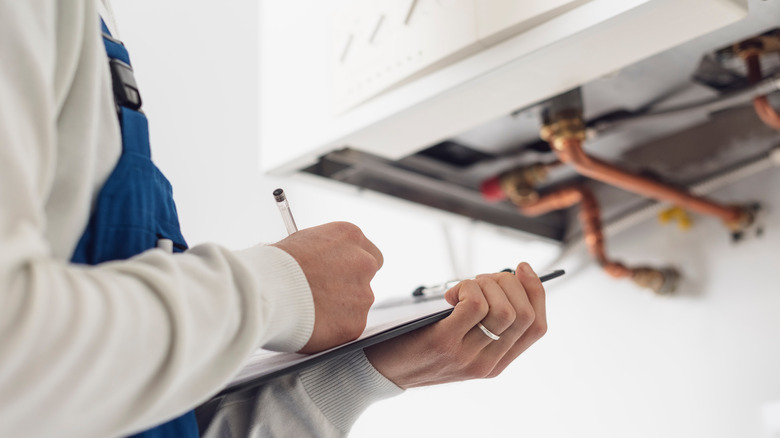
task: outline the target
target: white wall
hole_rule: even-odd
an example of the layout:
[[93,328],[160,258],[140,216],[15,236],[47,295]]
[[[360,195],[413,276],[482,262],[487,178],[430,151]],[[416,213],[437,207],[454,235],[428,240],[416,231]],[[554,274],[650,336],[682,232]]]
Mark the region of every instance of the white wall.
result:
[[[629,262],[675,262],[687,275],[681,296],[659,300],[625,282],[609,280],[594,268],[549,285],[549,334],[498,379],[414,391],[372,407],[356,425],[352,437],[440,436],[615,437],[733,438],[762,436],[762,405],[780,399],[780,317],[780,256],[780,213],[773,211],[764,238],[732,247],[719,223],[703,218],[688,234],[649,223],[608,243],[611,252]],[[272,129],[307,129],[306,113],[319,102],[295,90],[305,61],[277,48],[290,41],[273,33],[297,24],[296,31],[304,35],[308,21],[323,19],[315,14],[293,19],[289,10],[304,10],[313,1],[262,1],[263,15],[257,3],[242,0],[204,1],[114,1],[121,33],[131,51],[150,118],[155,159],[173,183],[185,234],[191,242],[216,241],[234,249],[283,237],[285,232],[269,193],[280,184],[287,190],[300,227],[337,219],[350,220],[360,225],[385,253],[386,265],[373,283],[379,297],[408,292],[421,283],[437,283],[454,276],[442,232],[442,216],[369,197],[357,197],[352,191],[299,181],[282,181],[261,176],[257,170],[260,114],[278,124]],[[447,220],[460,252],[461,274],[502,268],[526,258],[539,267],[555,255],[547,245],[527,243],[459,220]],[[780,176],[776,171],[716,194],[718,198],[730,200],[760,199],[780,207]],[[262,69],[257,54],[262,46]]]

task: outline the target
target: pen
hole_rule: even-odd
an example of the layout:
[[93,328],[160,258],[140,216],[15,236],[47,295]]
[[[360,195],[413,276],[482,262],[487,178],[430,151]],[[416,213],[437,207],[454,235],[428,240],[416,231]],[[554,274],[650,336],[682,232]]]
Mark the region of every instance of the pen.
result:
[[290,207],[283,189],[279,188],[273,191],[273,195],[282,217],[285,226],[288,233],[288,235],[298,231],[297,227],[294,220],[291,212]]

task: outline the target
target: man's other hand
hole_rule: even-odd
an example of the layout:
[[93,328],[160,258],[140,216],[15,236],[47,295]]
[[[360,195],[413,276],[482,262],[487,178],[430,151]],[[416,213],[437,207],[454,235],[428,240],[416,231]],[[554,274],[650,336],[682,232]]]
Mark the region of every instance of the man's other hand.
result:
[[[507,272],[482,275],[473,280],[462,281],[445,294],[447,301],[455,307],[451,315],[441,321],[421,329],[365,349],[369,361],[378,371],[402,388],[407,388],[480,378],[487,378],[496,376],[546,332],[545,292],[541,282],[527,263],[521,263],[517,268],[515,275]],[[477,326],[481,324],[501,339],[493,340]]]

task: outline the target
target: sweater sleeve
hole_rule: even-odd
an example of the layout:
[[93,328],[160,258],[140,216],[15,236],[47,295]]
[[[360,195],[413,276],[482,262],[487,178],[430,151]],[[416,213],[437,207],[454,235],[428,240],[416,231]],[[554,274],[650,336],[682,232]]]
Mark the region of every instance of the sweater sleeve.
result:
[[287,375],[257,388],[252,388],[209,401],[197,410],[198,421],[203,438],[240,438],[244,437],[271,438],[278,437],[315,438],[333,438],[346,436],[359,415],[373,402],[400,394],[404,391],[375,370],[361,350],[328,360],[297,375]]
[[[57,127],[60,108],[78,96],[57,94],[76,78],[76,67],[63,69],[74,76],[55,74],[59,66],[73,61],[56,49],[62,43],[62,17],[74,17],[74,26],[87,27],[97,17],[92,0],[0,0],[0,436],[48,437],[115,436],[141,430],[187,411],[217,391],[239,370],[248,355],[258,346],[293,351],[305,345],[313,327],[313,303],[306,278],[293,258],[277,248],[260,246],[234,253],[214,245],[202,245],[178,256],[152,249],[130,260],[91,267],[72,265],[55,254],[46,232],[59,217],[47,217],[46,207],[54,182],[58,147],[58,129],[74,129],[75,125]],[[93,37],[92,45],[100,43],[96,29],[92,35],[72,35],[73,39]]]

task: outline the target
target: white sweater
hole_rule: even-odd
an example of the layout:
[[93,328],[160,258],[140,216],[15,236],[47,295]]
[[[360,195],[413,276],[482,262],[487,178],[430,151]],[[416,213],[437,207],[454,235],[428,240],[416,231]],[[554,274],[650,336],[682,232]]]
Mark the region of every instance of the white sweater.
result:
[[[202,404],[230,380],[257,346],[293,352],[306,344],[314,325],[313,302],[306,278],[294,259],[282,250],[265,245],[234,253],[212,244],[200,245],[179,256],[152,249],[132,259],[90,267],[73,265],[68,262],[86,225],[96,195],[116,163],[122,149],[105,52],[99,31],[98,12],[110,13],[98,0],[0,0],[0,437],[103,437],[118,436],[145,429]],[[339,381],[330,381],[333,363],[263,388],[262,397],[271,398],[254,412],[267,435],[286,436],[298,418],[316,422],[308,429],[315,435],[344,434],[358,413],[371,401],[399,391],[359,356],[338,371]],[[277,416],[279,409],[291,411]]]

